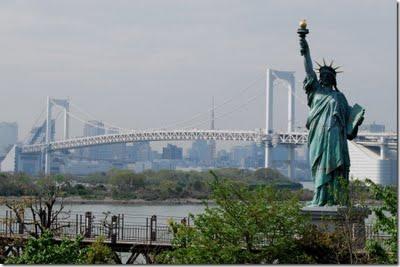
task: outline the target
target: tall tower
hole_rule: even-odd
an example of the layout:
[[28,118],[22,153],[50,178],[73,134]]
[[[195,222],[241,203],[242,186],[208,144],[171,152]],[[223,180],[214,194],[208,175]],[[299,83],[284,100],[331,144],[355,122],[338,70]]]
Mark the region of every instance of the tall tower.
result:
[[[271,153],[272,149],[272,135],[274,134],[273,125],[273,94],[274,80],[278,79],[283,80],[287,82],[288,90],[288,133],[292,133],[294,131],[295,119],[295,104],[294,99],[295,87],[295,83],[294,72],[288,71],[282,71],[267,69],[266,82],[266,129],[267,139],[265,142],[265,168],[270,168],[272,164],[272,157]],[[295,153],[294,146],[289,144],[288,147],[288,159],[289,163],[288,170],[289,174],[288,175],[291,179],[295,179]]]
[[211,130],[215,130],[215,116],[214,107],[215,109],[214,104],[214,95],[212,98],[212,102],[211,117]]
[[[215,140],[210,140],[209,142],[210,160],[210,165],[214,166],[215,165],[216,151],[216,144]],[[211,130],[215,130],[215,115],[214,108],[215,110],[214,103],[214,95],[212,98],[211,119],[211,123],[210,128]]]
[[55,120],[52,120],[52,109],[54,105],[56,105],[63,108],[64,112],[64,123],[63,136],[64,140],[69,139],[69,99],[55,99],[48,96],[47,99],[46,118],[46,122],[45,143],[46,145],[43,152],[44,154],[44,173],[49,176],[51,168],[51,161],[50,144],[54,138],[54,133],[55,129],[53,123],[55,124]]

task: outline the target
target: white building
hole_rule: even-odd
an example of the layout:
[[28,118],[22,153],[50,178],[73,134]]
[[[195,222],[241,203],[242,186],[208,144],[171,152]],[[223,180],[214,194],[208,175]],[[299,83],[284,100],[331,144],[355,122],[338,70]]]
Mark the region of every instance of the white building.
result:
[[362,145],[356,143],[352,141],[348,141],[349,152],[350,156],[351,163],[350,172],[350,177],[359,179],[364,180],[367,178],[378,184],[385,185],[393,185],[397,184],[397,159],[392,155],[384,158],[380,155]]

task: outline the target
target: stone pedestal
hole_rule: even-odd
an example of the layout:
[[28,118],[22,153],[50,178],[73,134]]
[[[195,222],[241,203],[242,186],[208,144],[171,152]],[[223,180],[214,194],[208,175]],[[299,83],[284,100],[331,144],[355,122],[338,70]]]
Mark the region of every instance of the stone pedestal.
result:
[[325,231],[332,232],[336,230],[342,231],[346,227],[350,227],[353,240],[355,248],[362,249],[365,247],[366,236],[365,225],[365,220],[371,212],[368,208],[360,207],[354,207],[350,208],[341,206],[325,206],[323,207],[306,207],[302,208],[302,213],[311,217],[311,222],[315,225],[321,230]]

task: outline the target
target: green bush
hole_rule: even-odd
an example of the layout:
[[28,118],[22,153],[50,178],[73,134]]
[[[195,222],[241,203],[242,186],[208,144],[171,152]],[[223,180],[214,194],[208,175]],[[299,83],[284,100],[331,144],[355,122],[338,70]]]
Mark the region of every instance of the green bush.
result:
[[104,237],[99,237],[89,247],[83,248],[81,246],[82,237],[79,237],[73,240],[69,240],[65,239],[58,243],[53,238],[53,234],[50,232],[45,232],[38,238],[29,238],[20,256],[18,257],[11,257],[6,260],[5,264],[69,264],[67,265],[76,264],[113,264],[117,263],[114,253],[104,242]]
[[110,247],[109,247],[105,244],[104,243],[104,237],[98,237],[95,241],[95,242],[90,245],[86,251],[85,264],[114,264],[116,263],[114,254]]
[[398,264],[398,209],[398,201],[397,188],[380,186],[368,179],[366,181],[373,198],[383,203],[377,207],[373,208],[376,217],[376,221],[374,225],[374,230],[378,232],[379,231],[389,234],[389,239],[385,240],[381,243],[372,240],[367,243],[367,251],[369,252],[371,260],[375,263],[394,264]]
[[[0,196],[15,196],[36,195],[40,194],[39,190],[45,185],[54,187],[60,186],[62,196],[79,196],[85,199],[103,199],[106,197],[111,197],[115,199],[127,199],[142,198],[146,200],[160,200],[182,198],[192,198],[205,199],[210,193],[210,184],[213,180],[212,175],[208,172],[168,170],[152,171],[146,171],[142,173],[135,173],[129,170],[121,170],[113,169],[105,173],[97,173],[84,177],[76,177],[65,175],[59,175],[42,177],[38,179],[34,179],[22,174],[0,174]],[[274,185],[280,188],[287,188],[291,190],[297,190],[301,188],[300,184],[292,182],[286,177],[275,170],[271,169],[260,169],[256,171],[231,168],[215,170],[216,174],[223,179],[226,179],[232,182],[253,187]],[[72,180],[79,183],[72,186]]]
[[45,232],[37,239],[32,237],[28,239],[27,243],[23,250],[22,254],[18,257],[11,257],[6,260],[6,264],[83,264],[84,262],[86,251],[85,249],[81,249],[80,244],[81,238],[77,238],[74,240],[62,240],[58,245],[53,239],[53,234],[50,232]]
[[195,227],[189,227],[184,224],[171,223],[171,229],[174,233],[173,250],[162,253],[157,259],[160,263],[175,264],[241,264],[250,263],[255,264],[264,263],[310,263],[311,257],[298,247],[295,237],[300,237],[309,225],[305,217],[301,215],[299,202],[290,192],[278,190],[270,187],[258,188],[250,191],[247,186],[241,186],[236,183],[221,181],[216,177],[212,184],[212,198],[216,203],[217,207],[207,207],[202,215],[191,216]]

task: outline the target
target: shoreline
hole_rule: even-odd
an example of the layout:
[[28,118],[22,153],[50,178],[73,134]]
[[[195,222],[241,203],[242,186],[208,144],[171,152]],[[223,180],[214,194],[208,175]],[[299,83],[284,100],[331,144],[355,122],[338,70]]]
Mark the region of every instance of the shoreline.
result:
[[[79,205],[83,204],[88,205],[127,205],[125,206],[134,205],[204,205],[205,201],[209,204],[215,203],[209,200],[208,201],[204,200],[191,198],[173,199],[157,200],[152,200],[150,201],[142,199],[117,200],[111,198],[97,199],[86,199],[79,197],[73,196],[75,197],[66,197],[62,199],[63,205]],[[29,196],[24,196],[20,197],[3,197],[4,199],[9,200],[16,200]],[[61,199],[58,199],[56,203],[57,204],[61,203]]]
[[[196,199],[175,199],[157,200],[149,201],[141,199],[122,200],[108,199],[96,199],[68,198],[63,199],[63,203],[67,205],[72,204],[87,204],[92,205],[90,204],[96,205],[100,204],[109,205],[187,205],[185,204],[194,205],[203,205],[204,201]],[[208,203],[212,203],[209,200]]]

